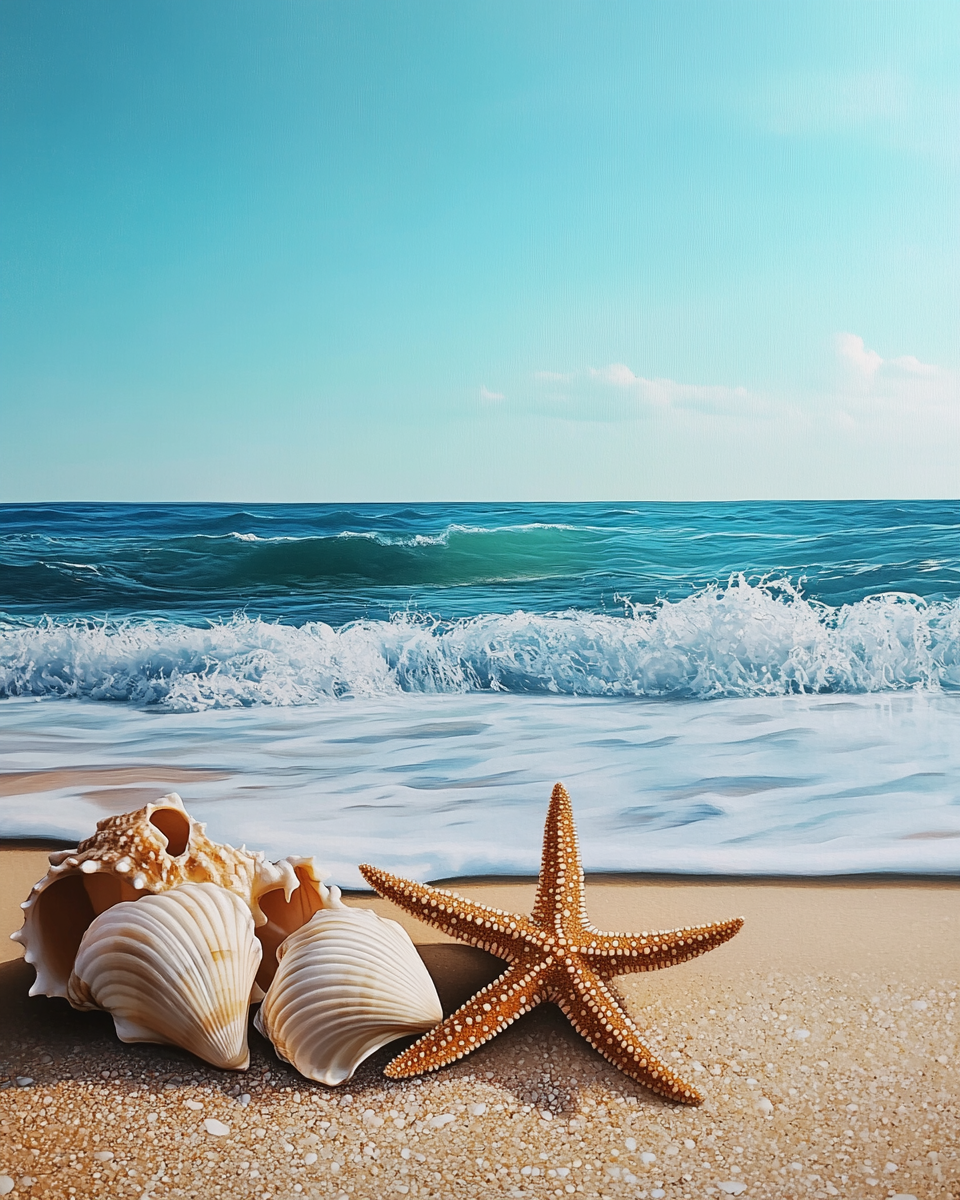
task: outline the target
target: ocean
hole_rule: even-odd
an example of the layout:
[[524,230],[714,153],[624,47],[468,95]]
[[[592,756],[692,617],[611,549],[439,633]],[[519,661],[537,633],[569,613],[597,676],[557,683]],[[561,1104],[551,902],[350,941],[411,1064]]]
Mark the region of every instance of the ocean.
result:
[[312,853],[341,886],[358,886],[361,860],[419,878],[536,873],[549,788],[561,779],[572,794],[587,871],[773,875],[960,871],[960,502],[342,505],[0,505],[0,837],[75,840],[91,832],[96,820],[176,789],[214,837],[279,855]]

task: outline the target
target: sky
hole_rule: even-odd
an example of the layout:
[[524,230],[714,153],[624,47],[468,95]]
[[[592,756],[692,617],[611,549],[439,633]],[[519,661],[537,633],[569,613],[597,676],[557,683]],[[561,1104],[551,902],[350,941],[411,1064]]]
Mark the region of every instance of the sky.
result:
[[0,16],[0,502],[74,500],[383,501],[958,497],[960,479],[960,4],[842,0],[521,2],[333,0],[4,0]]

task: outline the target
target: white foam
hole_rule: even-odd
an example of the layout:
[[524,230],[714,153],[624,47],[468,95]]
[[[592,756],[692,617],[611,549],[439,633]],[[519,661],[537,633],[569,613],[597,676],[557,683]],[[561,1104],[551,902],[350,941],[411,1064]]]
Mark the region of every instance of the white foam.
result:
[[[960,696],[908,692],[868,696],[784,697],[675,702],[477,694],[454,696],[405,695],[316,706],[175,714],[75,701],[7,701],[0,729],[0,771],[9,772],[59,768],[46,791],[7,796],[0,811],[0,836],[84,837],[105,814],[137,807],[175,788],[216,838],[265,850],[270,858],[313,853],[338,884],[359,885],[356,863],[367,861],[404,875],[435,879],[460,874],[536,874],[547,800],[554,782],[562,779],[573,797],[585,866],[590,870],[805,874],[908,871],[960,873],[960,740],[956,736]],[[128,785],[86,769],[124,767]],[[176,784],[169,782],[172,766],[184,770]]]
[[180,711],[260,705],[291,706],[345,698],[481,691],[617,697],[709,698],[960,689],[960,601],[927,603],[916,597],[890,592],[835,609],[805,599],[786,581],[752,585],[738,576],[726,588],[710,587],[682,601],[630,607],[625,617],[583,612],[489,614],[450,622],[406,612],[386,621],[361,621],[335,629],[319,621],[295,627],[241,615],[203,628],[166,621],[48,621],[0,626],[0,696],[58,696],[129,702]]

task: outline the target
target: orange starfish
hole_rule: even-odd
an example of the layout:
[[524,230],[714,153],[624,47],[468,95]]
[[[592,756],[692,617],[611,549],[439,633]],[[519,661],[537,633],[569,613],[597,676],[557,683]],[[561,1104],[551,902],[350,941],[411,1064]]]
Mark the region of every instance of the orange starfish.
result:
[[652,1053],[606,983],[617,974],[654,970],[699,956],[731,938],[743,926],[740,918],[714,924],[636,935],[598,932],[588,921],[584,901],[584,880],[569,795],[559,782],[553,789],[545,828],[542,864],[533,914],[530,918],[466,900],[456,893],[398,878],[366,864],[359,867],[362,874],[376,891],[413,915],[461,941],[469,942],[509,962],[506,972],[387,1065],[384,1073],[398,1079],[433,1070],[467,1055],[543,1001],[554,1001],[586,1040],[621,1071],[657,1093],[688,1104],[701,1104],[703,1096]]

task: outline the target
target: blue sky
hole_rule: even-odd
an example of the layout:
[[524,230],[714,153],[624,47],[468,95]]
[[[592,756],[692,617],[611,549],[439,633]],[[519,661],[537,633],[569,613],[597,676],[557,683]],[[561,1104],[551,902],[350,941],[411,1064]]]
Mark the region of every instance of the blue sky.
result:
[[1,178],[0,183],[0,425],[3,445],[0,500],[235,500],[720,499],[736,497],[957,496],[960,472],[960,5],[869,2],[405,3],[7,0],[0,9]]

